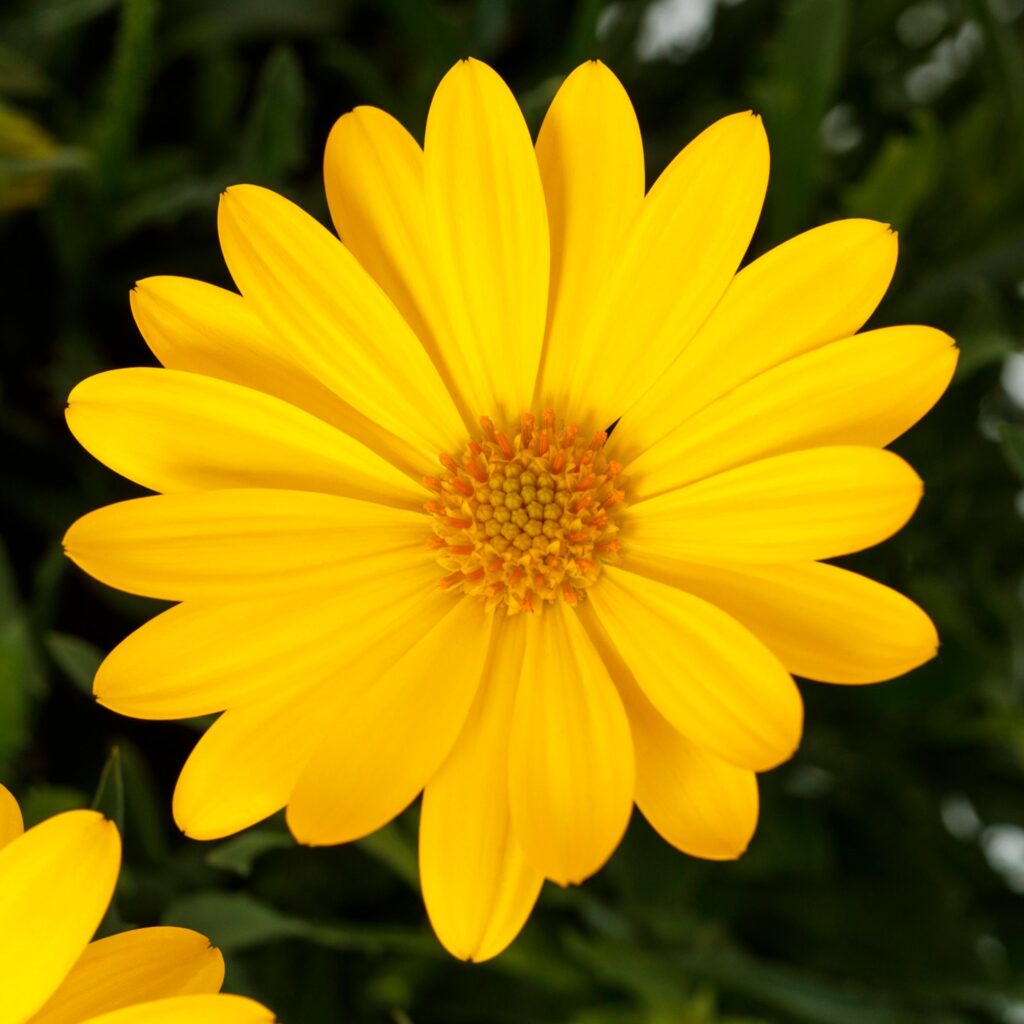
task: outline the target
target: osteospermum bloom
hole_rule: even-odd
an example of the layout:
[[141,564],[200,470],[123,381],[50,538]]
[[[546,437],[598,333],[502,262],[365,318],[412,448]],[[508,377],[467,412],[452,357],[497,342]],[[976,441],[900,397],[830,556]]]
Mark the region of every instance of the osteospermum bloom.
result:
[[224,975],[223,957],[207,938],[188,929],[169,927],[140,928],[90,942],[111,900],[119,872],[121,848],[116,826],[96,811],[76,810],[59,814],[25,831],[19,806],[10,792],[0,785],[0,1024],[272,1024],[274,1016],[258,1004],[242,997],[219,994]]
[[526,921],[544,879],[575,884],[599,869],[622,837],[634,803],[668,842],[697,857],[729,859],[744,851],[758,818],[757,774],[791,757],[801,736],[802,703],[791,674],[841,684],[893,678],[933,656],[938,640],[928,617],[899,593],[821,560],[869,547],[900,529],[920,501],[921,481],[886,445],[918,419],[946,388],[956,360],[951,338],[923,326],[858,332],[889,286],[897,241],[885,224],[850,219],[812,229],[738,270],[758,218],[768,179],[768,147],[760,119],[746,112],[720,119],[681,151],[646,194],[641,136],[630,102],[615,77],[596,61],[577,68],[557,93],[534,145],[511,92],[484,63],[457,63],[434,94],[422,147],[386,112],[361,107],[339,119],[326,145],[326,194],[339,239],[283,197],[250,185],[228,189],[218,212],[222,250],[240,295],[189,279],[143,280],[131,296],[138,326],[164,368],[114,370],[86,380],[71,394],[67,420],[82,445],[117,472],[160,493],[89,513],[67,533],[67,554],[97,579],[131,592],[181,602],[132,634],[105,661],[94,684],[99,701],[123,714],[159,720],[221,712],[184,766],[173,801],[177,822],[193,838],[224,837],[286,807],[289,827],[303,844],[339,844],[378,830],[423,792],[419,865],[427,910],[440,939],[457,956],[482,960],[502,950]]

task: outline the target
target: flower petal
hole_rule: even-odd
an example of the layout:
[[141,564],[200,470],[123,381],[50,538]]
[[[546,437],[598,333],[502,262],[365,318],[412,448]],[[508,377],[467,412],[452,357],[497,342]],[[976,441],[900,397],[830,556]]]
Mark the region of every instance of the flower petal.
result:
[[619,697],[605,667],[574,612],[562,602],[557,602],[528,619],[524,662],[512,720],[509,758],[511,814],[515,835],[530,864],[560,885],[578,883],[601,868],[618,844],[628,824],[634,795],[634,758],[628,722]]
[[274,1024],[275,1017],[269,1010],[250,999],[234,995],[219,994],[215,995],[188,995],[139,1004],[90,1018],[81,1024]]
[[721,759],[686,739],[668,723],[644,694],[620,652],[615,647],[589,601],[580,608],[580,617],[614,680],[627,710],[636,757],[636,803],[649,822],[667,842],[689,855],[714,860],[734,859],[745,851],[757,826],[759,801],[756,774]]
[[120,840],[116,827],[97,812],[81,810],[62,813],[39,824],[0,850],[0,983],[5,1021],[24,1022],[53,994],[84,950],[109,905],[120,867]]
[[[385,635],[408,609],[410,600],[437,587],[438,567],[430,558],[404,572],[337,589],[332,587],[304,595],[301,601],[291,595],[244,601],[182,603],[153,618],[120,643],[102,663],[95,678],[94,693],[99,703],[121,714],[143,719],[174,719],[196,717],[267,699],[277,693],[294,692],[335,671],[353,656],[348,644],[359,650],[376,629]],[[357,621],[358,629],[346,630],[342,624]]]
[[421,490],[393,465],[355,440],[308,413],[264,393],[197,374],[157,368],[133,368],[105,372],[84,380],[70,393],[66,415],[71,432],[91,454],[118,473],[146,487],[163,492],[186,492],[235,487],[285,488],[333,493],[399,506],[416,507],[422,499]]
[[234,186],[222,195],[218,221],[223,254],[237,286],[268,327],[283,339],[305,367],[346,402],[432,459],[439,451],[449,451],[464,440],[465,429],[451,398],[419,340],[372,278],[337,238],[301,209],[272,191],[249,185]]
[[655,558],[659,556],[701,562],[778,563],[826,558],[862,550],[890,537],[909,520],[921,498],[922,482],[902,459],[890,452],[870,447],[821,447],[780,455],[745,465],[631,506],[624,513],[623,543],[629,551]]
[[760,119],[746,113],[724,117],[704,131],[675,158],[647,194],[624,244],[614,273],[605,284],[591,313],[577,325],[576,355],[566,379],[555,381],[567,421],[605,427],[627,410],[672,363],[709,314],[729,284],[750,241],[763,202],[768,176],[768,145]]
[[906,326],[877,330],[826,345],[766,371],[709,405],[643,453],[628,466],[632,500],[639,501],[766,456],[818,446],[854,444],[884,446],[900,435],[927,412],[947,387],[956,365],[956,352],[950,337],[932,328]]
[[[450,611],[452,598],[435,586],[428,590],[413,588],[395,598],[393,606],[355,603],[337,620],[335,634],[321,641],[318,647],[298,653],[290,670],[284,665],[276,676],[280,684],[275,695],[229,708],[202,737],[183,768],[173,799],[175,821],[191,838],[217,839],[241,830],[285,807],[308,761],[343,710],[359,701],[365,689],[388,672],[400,654],[413,648]],[[310,600],[310,595],[301,595],[300,604]]]
[[592,606],[607,635],[648,699],[675,729],[692,742],[741,768],[764,771],[790,758],[799,743],[802,726],[802,701],[794,682],[774,655],[744,627],[713,605],[680,590],[615,567],[605,566],[600,581],[587,592]]
[[0,849],[23,834],[24,829],[21,811],[16,799],[4,786],[0,785]]
[[545,194],[551,238],[551,284],[543,368],[538,390],[542,403],[561,409],[579,356],[578,333],[582,314],[596,304],[621,254],[623,243],[644,198],[645,185],[643,149],[639,126],[628,96],[615,75],[602,62],[591,60],[579,66],[565,79],[550,106],[537,139],[536,152]]
[[814,562],[779,565],[708,566],[630,555],[629,569],[693,593],[728,612],[761,639],[794,674],[824,682],[853,684],[872,683],[895,678],[930,660],[937,652],[938,638],[934,625],[920,608],[903,595],[872,580],[837,567]]
[[322,741],[300,776],[288,802],[287,821],[297,840],[312,845],[344,843],[367,835],[386,824],[412,802],[451,750],[477,692],[489,644],[493,618],[481,603],[435,592],[439,606],[446,606],[446,613],[437,623],[423,622],[422,635],[406,648],[391,647],[392,665],[385,672],[364,677],[363,685],[345,701],[325,710],[327,725]]
[[419,831],[419,863],[424,902],[436,933],[449,952],[462,959],[481,962],[501,953],[521,930],[539,895],[544,877],[527,863],[512,831],[508,798],[508,765],[509,731],[522,664],[526,626],[523,615],[496,619],[488,660],[474,705],[449,757],[425,787]]
[[743,769],[686,740],[646,700],[647,714],[631,708],[629,713],[637,759],[636,803],[644,816],[661,837],[680,851],[695,857],[713,860],[733,860],[745,852],[756,830],[759,808],[757,776],[753,771]]
[[190,494],[161,495],[126,501],[90,512],[72,525],[64,539],[65,552],[78,566],[107,585],[138,594],[171,600],[242,599],[270,593],[280,595],[322,586],[341,587],[410,570],[429,557],[423,546],[428,532],[421,514],[337,496],[297,491],[237,489]]
[[545,327],[549,271],[549,242],[545,204],[537,162],[529,132],[513,95],[493,69],[471,58],[458,63],[441,79],[428,114],[425,143],[425,179],[429,228],[434,253],[436,278],[452,328],[452,344],[444,359],[464,390],[472,416],[487,414],[499,421],[514,422],[531,404]]
[[382,288],[419,337],[469,425],[476,425],[466,407],[465,386],[453,376],[451,327],[438,292],[426,206],[423,150],[406,129],[394,117],[377,108],[361,106],[342,116],[333,126],[325,148],[324,175],[327,197],[333,222],[344,243]]
[[[767,369],[821,345],[855,334],[868,319],[887,289],[896,264],[897,236],[885,225],[870,220],[850,219],[819,226],[788,241],[755,260],[737,275],[714,310],[678,358],[663,374],[647,378],[650,388],[624,416],[618,442],[627,446],[634,441],[640,450],[651,445],[708,403]],[[627,447],[622,449],[624,460],[637,452]]]
[[224,979],[224,958],[205,936],[187,929],[170,927],[139,928],[90,943],[61,985],[39,1013],[32,1017],[28,1024],[77,1024],[87,1018],[144,1002],[182,995],[217,993]]
[[263,322],[240,295],[204,282],[171,276],[158,276],[140,280],[130,294],[131,306],[138,328],[155,356],[169,369],[204,375],[266,393],[303,410],[340,429],[396,465],[417,476],[421,471],[422,456],[418,451],[353,408],[322,384]]

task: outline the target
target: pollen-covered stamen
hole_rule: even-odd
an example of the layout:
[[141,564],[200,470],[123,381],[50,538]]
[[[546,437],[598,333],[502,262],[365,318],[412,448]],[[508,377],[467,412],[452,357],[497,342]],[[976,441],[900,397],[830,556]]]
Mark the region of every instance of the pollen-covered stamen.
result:
[[602,431],[583,439],[574,424],[558,428],[553,410],[545,410],[539,424],[532,413],[524,413],[517,431],[499,431],[488,417],[481,417],[482,438],[470,441],[460,460],[445,452],[439,458],[443,473],[423,478],[425,486],[435,495],[424,506],[433,518],[434,537],[427,540],[445,571],[441,588],[481,597],[491,608],[502,604],[509,612],[536,611],[557,597],[575,606],[599,574],[602,562],[614,559],[619,549],[615,516],[625,496],[616,483],[622,467],[604,458],[603,446],[608,436]]

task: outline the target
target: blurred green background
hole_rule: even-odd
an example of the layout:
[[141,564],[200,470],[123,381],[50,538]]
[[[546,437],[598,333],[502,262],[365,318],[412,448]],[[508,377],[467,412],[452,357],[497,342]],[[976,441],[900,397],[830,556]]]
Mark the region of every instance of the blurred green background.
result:
[[[0,582],[0,776],[23,799],[29,820],[97,799],[124,823],[127,862],[108,928],[165,921],[203,928],[230,958],[229,988],[263,998],[287,1022],[667,1024],[1022,1024],[1024,1020],[1024,629],[1022,625],[1024,426],[1024,126],[1024,0],[617,0],[450,0],[34,0],[4,4],[0,16],[0,222],[3,274],[0,516],[6,552]],[[173,780],[197,734],[196,725],[123,721],[90,701],[89,681],[100,656],[156,607],[92,584],[61,558],[59,536],[78,514],[133,492],[76,448],[61,412],[70,386],[93,371],[151,361],[130,317],[126,295],[135,279],[164,272],[228,283],[215,240],[217,192],[241,180],[278,188],[322,217],[321,148],[334,118],[358,103],[385,106],[420,136],[431,90],[451,62],[467,54],[491,61],[517,92],[534,130],[563,75],[587,57],[602,57],[623,80],[639,112],[652,177],[691,136],[721,114],[751,107],[765,115],[774,172],[754,254],[809,226],[847,214],[881,218],[901,231],[901,268],[873,325],[922,321],[952,332],[963,350],[957,378],[937,410],[898,445],[926,479],[926,500],[911,526],[879,551],[847,561],[915,597],[936,619],[944,642],[937,661],[899,682],[863,689],[804,684],[809,726],[797,758],[764,778],[762,825],[749,853],[736,864],[705,864],[672,851],[638,817],[611,864],[580,891],[549,888],[513,951],[482,967],[453,962],[429,933],[417,891],[414,810],[375,838],[342,849],[297,850],[278,821],[215,845],[184,841],[168,815]]]

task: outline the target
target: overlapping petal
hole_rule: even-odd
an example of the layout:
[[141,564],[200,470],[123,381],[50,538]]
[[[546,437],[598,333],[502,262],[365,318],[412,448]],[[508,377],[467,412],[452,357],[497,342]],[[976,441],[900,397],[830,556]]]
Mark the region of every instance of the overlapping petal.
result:
[[170,600],[248,599],[259,594],[284,594],[326,586],[343,587],[401,573],[422,563],[425,532],[423,515],[332,495],[295,491],[238,489],[157,496],[131,500],[96,510],[76,521],[64,538],[65,551],[73,561],[103,583],[134,593]]
[[385,294],[342,243],[305,212],[276,193],[245,184],[231,188],[222,196],[218,221],[223,253],[236,285],[270,329],[286,340],[291,352],[330,389],[355,408],[420,450],[428,459],[461,443],[464,427],[446,388],[418,339]]
[[545,329],[549,279],[549,242],[546,209],[537,162],[529,132],[515,98],[498,75],[482,62],[472,59],[458,62],[439,83],[428,114],[425,138],[425,187],[435,278],[453,332],[443,356],[465,397],[472,417],[487,414],[500,422],[515,422],[520,413],[530,408]]
[[206,937],[188,929],[169,927],[150,927],[125,932],[90,943],[42,1010],[31,1018],[28,1024],[78,1024],[87,1019],[141,1003],[178,996],[219,993],[224,976],[224,959]]
[[797,688],[781,663],[756,637],[719,608],[684,591],[614,567],[605,567],[600,583],[590,590],[590,602],[600,623],[647,698],[680,734],[738,767],[758,771],[771,768],[790,757],[798,745],[802,727],[802,704]]
[[120,865],[120,840],[115,826],[96,812],[82,810],[60,814],[41,823],[0,849],[0,983],[5,1019],[21,1024],[44,1005],[81,955],[100,922],[112,896]]
[[902,459],[888,451],[863,447],[835,446],[792,452],[751,463],[630,506],[622,516],[624,537],[631,553],[700,562],[751,563],[779,563],[827,558],[862,550],[889,537],[907,522],[921,498],[922,481]]
[[[195,717],[301,690],[348,663],[373,638],[386,635],[409,611],[419,595],[437,586],[437,565],[425,553],[423,558],[393,577],[372,577],[359,584],[309,592],[299,601],[292,595],[225,602],[184,602],[153,618],[120,643],[102,663],[95,678],[94,692],[98,702],[120,713],[143,719],[170,719]],[[356,630],[346,624],[358,622]]]
[[683,737],[661,715],[646,696],[590,603],[580,608],[581,619],[612,676],[628,714],[636,761],[636,804],[643,814],[666,841],[691,856],[715,860],[734,859],[745,851],[757,826],[759,802],[755,772],[733,765]]
[[510,807],[515,835],[531,865],[560,885],[578,883],[599,869],[611,854],[627,827],[634,795],[634,757],[628,722],[620,699],[605,666],[577,618],[564,602],[557,602],[527,621],[524,663],[513,714],[510,741]]
[[560,375],[545,374],[544,389],[563,400],[562,411],[568,421],[591,423],[604,428],[629,408],[665,371],[713,309],[730,282],[751,239],[764,198],[768,172],[768,148],[761,120],[746,112],[721,119],[696,138],[665,169],[644,200],[628,234],[614,270],[591,309],[580,311],[574,359],[565,361]]
[[234,487],[260,487],[319,491],[404,507],[419,507],[422,491],[383,457],[307,412],[262,392],[194,373],[154,368],[112,370],[84,380],[69,395],[66,417],[71,431],[90,453],[123,476],[159,492],[189,492]]
[[[183,768],[174,795],[174,819],[189,836],[202,839],[220,838],[253,824],[285,807],[303,770],[323,738],[346,708],[354,706],[377,680],[384,676],[403,653],[414,648],[451,609],[451,598],[436,588],[423,590],[413,580],[405,590],[396,587],[393,600],[375,604],[368,601],[337,619],[335,632],[316,648],[296,652],[294,663],[277,666],[279,686],[273,695],[229,708],[202,737]],[[302,639],[301,635],[284,638],[282,645]],[[306,594],[304,600],[314,600],[317,596]],[[235,652],[244,663],[245,653]]]
[[434,621],[422,617],[420,635],[411,645],[395,646],[388,640],[391,665],[384,672],[366,676],[349,700],[326,702],[323,711],[327,724],[322,739],[297,781],[288,803],[287,821],[298,841],[315,845],[340,843],[363,837],[386,824],[414,800],[451,750],[477,692],[490,640],[492,618],[481,602],[460,600],[435,589],[431,597],[441,615]]
[[934,657],[938,647],[938,635],[928,616],[908,598],[882,584],[835,566],[812,562],[777,565],[703,565],[630,553],[629,569],[691,592],[723,609],[757,635],[793,673],[813,680],[853,684],[878,682],[900,676]]
[[449,951],[460,958],[479,962],[497,955],[515,938],[532,910],[543,881],[543,875],[528,864],[514,834],[509,810],[508,761],[510,724],[523,661],[526,626],[523,616],[499,619],[495,624],[489,653],[476,701],[449,757],[427,785],[423,799],[419,836],[419,862],[424,901],[436,934]]
[[266,393],[301,409],[333,425],[408,472],[418,473],[421,456],[417,449],[386,430],[342,400],[306,368],[281,337],[272,333],[241,295],[201,281],[171,276],[158,276],[140,280],[130,294],[131,306],[138,328],[154,354],[166,368],[200,374]]
[[394,117],[376,108],[361,106],[342,116],[333,126],[325,148],[324,175],[327,198],[334,224],[345,244],[383,289],[423,343],[469,426],[476,424],[466,404],[467,395],[452,371],[459,366],[446,310],[438,292],[426,202],[423,149]]
[[886,291],[896,265],[897,239],[887,226],[870,220],[850,219],[819,226],[776,247],[739,272],[705,323],[663,374],[651,374],[646,381],[647,390],[629,410],[623,410],[623,426],[616,443],[626,459],[659,440],[707,404],[760,373],[813,348],[853,335],[867,320]]
[[922,327],[896,327],[870,332],[824,346],[767,371],[709,405],[643,453],[628,466],[631,500],[639,501],[760,458],[806,448],[833,445],[887,445],[924,415],[947,387],[957,362],[952,340],[942,332]]

